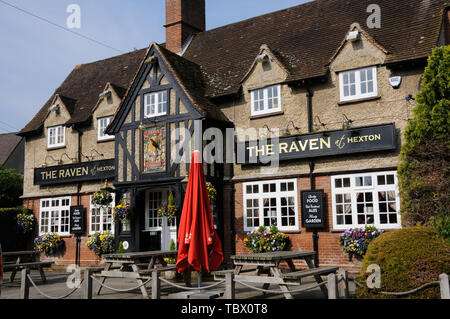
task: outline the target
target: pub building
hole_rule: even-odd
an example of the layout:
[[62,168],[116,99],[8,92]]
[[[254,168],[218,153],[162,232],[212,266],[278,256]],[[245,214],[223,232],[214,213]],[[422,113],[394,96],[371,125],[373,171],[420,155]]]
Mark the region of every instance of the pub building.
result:
[[[217,199],[213,204],[214,222],[222,241],[227,263],[230,255],[249,252],[244,244],[245,235],[261,226],[275,225],[290,237],[290,250],[316,250],[319,265],[335,265],[358,272],[361,262],[344,254],[338,242],[339,236],[345,229],[370,225],[387,231],[402,228],[397,173],[403,133],[415,102],[428,56],[434,47],[448,44],[450,37],[448,5],[445,0],[427,1],[416,0],[378,1],[376,8],[367,0],[317,0],[210,30],[205,30],[205,0],[166,0],[166,42],[109,59],[77,66],[34,118],[20,133],[26,140],[24,205],[32,209],[39,222],[39,233],[57,232],[66,237],[67,251],[57,262],[73,263],[75,237],[69,233],[68,213],[71,206],[82,206],[86,211],[86,230],[81,236],[81,265],[101,262],[85,245],[88,236],[96,231],[111,230],[127,251],[168,249],[172,240],[176,242],[179,217],[170,223],[158,216],[158,209],[172,193],[180,213],[189,172],[189,160],[194,148],[216,155],[214,162],[204,161],[205,178],[217,189]],[[96,208],[90,201],[91,194],[105,186],[105,179],[114,192],[116,205],[121,198],[133,208],[132,219],[126,223],[112,223],[110,208]],[[115,167],[112,172],[103,167]]]

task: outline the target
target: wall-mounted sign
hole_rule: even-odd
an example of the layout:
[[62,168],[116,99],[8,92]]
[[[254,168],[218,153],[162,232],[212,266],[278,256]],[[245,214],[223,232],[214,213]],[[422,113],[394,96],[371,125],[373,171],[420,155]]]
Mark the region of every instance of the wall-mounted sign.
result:
[[85,233],[85,215],[86,209],[82,206],[71,206],[70,209],[70,233],[73,234],[81,235]]
[[302,210],[302,227],[309,228],[321,228],[325,227],[324,204],[324,190],[308,190],[301,192]]
[[87,181],[98,180],[111,179],[115,177],[115,159],[106,160],[80,163],[74,164],[41,168],[36,168],[34,171],[34,185],[49,185],[67,183],[71,183]]
[[[346,130],[325,131],[323,132],[299,135],[295,135],[287,137],[281,137],[277,140],[271,139],[238,143],[238,155],[237,160],[239,164],[247,164],[268,163],[278,158],[279,161],[306,158],[322,157],[326,156],[378,151],[396,149],[395,124],[384,124],[382,125],[363,127]],[[239,152],[243,151],[244,156],[240,159]]]
[[142,135],[143,148],[142,151],[142,165],[143,173],[160,173],[166,171],[166,151],[167,147],[166,136],[166,124],[162,124],[156,126],[150,127],[143,130]]

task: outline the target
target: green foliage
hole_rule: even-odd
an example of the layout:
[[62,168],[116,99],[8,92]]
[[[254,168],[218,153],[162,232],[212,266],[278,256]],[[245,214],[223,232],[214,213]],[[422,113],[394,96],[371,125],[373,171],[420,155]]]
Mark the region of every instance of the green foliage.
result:
[[15,173],[13,169],[3,169],[0,165],[0,207],[14,207],[20,205],[22,201],[20,198],[23,192],[23,177],[19,174]]
[[401,157],[401,162],[398,169],[399,184],[402,203],[403,220],[406,225],[429,224],[431,217],[443,214],[449,214],[450,200],[449,158],[450,143],[449,139],[450,133],[449,119],[450,115],[450,46],[435,48],[429,59],[422,78],[423,87],[416,97],[417,104],[413,111],[413,116],[406,127],[404,136],[405,142],[402,146]]
[[450,273],[450,243],[438,235],[431,227],[420,226],[416,226],[384,233],[371,243],[364,258],[360,276],[356,279],[364,284],[362,287],[358,287],[356,292],[357,298],[372,298],[389,299],[403,298],[414,299],[419,298],[430,299],[440,298],[439,286],[424,289],[412,294],[402,297],[377,294],[369,290],[365,284],[367,278],[370,274],[366,274],[367,267],[372,264],[380,265],[381,271],[381,291],[398,292],[403,292],[417,288],[427,283],[439,280],[439,273]]
[[430,224],[435,230],[438,233],[443,237],[450,241],[450,216],[447,214],[442,214],[440,215],[435,217],[431,217],[430,220]]
[[125,250],[123,246],[123,242],[121,240],[118,247],[118,248],[116,252],[118,254],[125,253]]
[[170,251],[174,251],[176,247],[175,248],[175,243],[173,239],[172,238],[169,249]]

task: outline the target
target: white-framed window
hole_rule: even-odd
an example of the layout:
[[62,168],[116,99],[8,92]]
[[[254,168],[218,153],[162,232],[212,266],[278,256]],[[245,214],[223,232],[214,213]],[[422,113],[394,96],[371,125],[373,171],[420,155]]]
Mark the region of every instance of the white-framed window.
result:
[[113,209],[115,205],[115,194],[112,194],[114,200],[107,206],[100,206],[92,204],[92,194],[90,200],[91,206],[90,204],[89,229],[89,233],[92,234],[96,232],[104,232],[109,231],[114,234]]
[[[163,204],[167,204],[168,193],[167,190],[153,190],[146,192],[145,217],[145,231],[161,231],[163,227],[162,217],[159,217],[158,212],[159,207]],[[174,220],[167,226],[172,227],[176,227],[176,220]]]
[[397,171],[390,171],[386,172],[379,172],[331,176],[332,194],[333,228],[337,230],[344,230],[349,228],[360,227],[367,225],[373,225],[380,229],[394,229],[401,228],[400,209],[400,202],[397,175]]
[[167,91],[162,91],[158,92],[151,93],[144,95],[144,113],[145,117],[153,117],[165,115],[167,114]]
[[59,197],[61,198],[56,198],[40,199],[40,210],[39,233],[41,235],[47,233],[56,233],[60,235],[69,235],[70,229],[69,230],[70,222],[70,197]]
[[257,115],[268,114],[281,111],[281,86],[279,85],[272,86],[253,90],[250,91],[251,97],[251,116]]
[[291,179],[287,180],[278,180],[251,182],[243,183],[244,225],[244,231],[251,231],[261,226],[277,226],[279,230],[298,230],[298,200],[296,179]]
[[378,95],[377,80],[377,70],[375,66],[371,67],[340,72],[339,74],[340,88],[340,101],[347,101],[365,98],[375,97]]
[[101,141],[105,140],[114,139],[114,135],[109,135],[105,133],[105,131],[107,127],[110,123],[113,117],[111,116],[107,116],[109,117],[105,117],[99,118],[97,119],[98,129],[98,140]]
[[47,133],[48,131],[48,148],[51,148],[65,146],[65,127],[63,126],[55,126],[53,127],[49,127]]

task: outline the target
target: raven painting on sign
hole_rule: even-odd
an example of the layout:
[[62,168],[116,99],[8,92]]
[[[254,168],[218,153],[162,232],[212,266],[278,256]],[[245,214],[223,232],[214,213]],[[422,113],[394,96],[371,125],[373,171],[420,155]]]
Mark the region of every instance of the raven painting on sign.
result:
[[157,173],[164,172],[166,169],[166,125],[159,125],[153,127],[147,128],[143,130],[143,173]]

